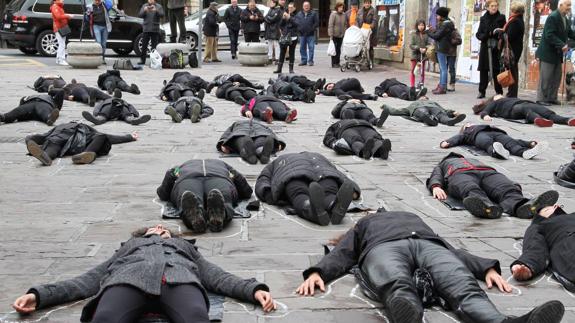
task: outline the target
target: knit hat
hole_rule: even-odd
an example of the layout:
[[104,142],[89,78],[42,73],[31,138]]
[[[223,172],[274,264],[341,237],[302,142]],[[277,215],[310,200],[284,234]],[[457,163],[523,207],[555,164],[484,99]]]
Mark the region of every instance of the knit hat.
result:
[[436,14],[444,18],[447,18],[449,14],[450,10],[449,8],[445,7],[440,7],[436,10]]

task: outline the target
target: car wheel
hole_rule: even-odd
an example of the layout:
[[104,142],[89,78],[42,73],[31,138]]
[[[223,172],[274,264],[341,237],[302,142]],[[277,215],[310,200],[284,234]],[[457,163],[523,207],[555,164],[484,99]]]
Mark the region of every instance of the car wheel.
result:
[[26,55],[33,55],[37,54],[38,51],[34,48],[28,47],[19,47],[19,50]]
[[38,36],[36,40],[36,50],[43,56],[52,57],[56,56],[58,48],[58,42],[55,35],[53,31],[50,30],[46,30],[41,32]]
[[114,48],[113,51],[120,56],[127,56],[131,53],[133,49],[131,48]]
[[198,37],[195,33],[189,32],[186,35],[186,44],[189,46],[190,50],[195,50],[197,49],[198,41]]
[[[140,57],[142,53],[143,39],[143,34],[141,34],[137,36],[134,42],[134,47],[133,49],[136,55],[136,56]],[[147,53],[151,52],[151,42],[149,42],[148,46]]]

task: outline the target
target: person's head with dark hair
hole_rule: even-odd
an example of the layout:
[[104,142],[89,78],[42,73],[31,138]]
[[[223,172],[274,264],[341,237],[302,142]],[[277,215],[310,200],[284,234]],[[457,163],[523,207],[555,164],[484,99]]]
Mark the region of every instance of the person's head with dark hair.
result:
[[494,101],[496,101],[504,97],[503,96],[503,95],[498,94],[494,96],[480,102],[472,107],[474,114],[480,114],[485,108],[488,104]]
[[342,2],[337,2],[335,5],[334,9],[335,11],[340,13],[344,11],[344,3]]
[[437,19],[441,21],[447,20],[449,15],[450,9],[451,8],[443,7],[439,7],[436,11]]
[[158,235],[164,239],[168,239],[170,238],[179,236],[179,234],[175,234],[170,231],[170,230],[166,228],[161,224],[157,224],[156,226],[150,227],[144,227],[136,230],[132,232],[132,237],[148,237],[154,235]]
[[370,0],[364,0],[363,3],[364,10],[365,9],[369,9],[371,7],[372,3],[372,1]]
[[425,31],[426,27],[426,23],[425,19],[417,19],[415,24],[415,28],[416,32],[417,32],[421,33]]

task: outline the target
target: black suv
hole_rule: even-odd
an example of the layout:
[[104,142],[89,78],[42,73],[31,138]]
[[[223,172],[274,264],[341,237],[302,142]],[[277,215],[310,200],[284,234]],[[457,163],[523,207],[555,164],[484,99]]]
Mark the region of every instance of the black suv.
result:
[[[53,23],[50,11],[51,0],[12,0],[0,17],[0,37],[19,49],[24,53],[32,55],[38,53],[44,56],[55,56],[58,46],[56,38],[53,32]],[[142,31],[142,19],[125,15],[113,8],[109,12],[113,27],[108,39],[107,46],[119,55],[127,55],[134,51],[138,57],[141,53]],[[82,0],[66,0],[64,6],[65,13],[74,15],[69,24],[72,31],[67,40],[79,40],[83,14]],[[87,22],[84,29],[83,39],[91,39],[89,26]],[[87,4],[91,4],[92,0],[86,0]],[[159,39],[165,39],[164,35]]]

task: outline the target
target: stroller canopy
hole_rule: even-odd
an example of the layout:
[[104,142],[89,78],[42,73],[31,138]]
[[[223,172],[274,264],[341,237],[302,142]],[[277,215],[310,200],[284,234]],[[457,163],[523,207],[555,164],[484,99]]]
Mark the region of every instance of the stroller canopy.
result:
[[351,57],[355,57],[360,55],[363,48],[368,48],[371,31],[370,29],[362,29],[356,26],[351,26],[345,32],[342,44],[342,52],[344,56]]

